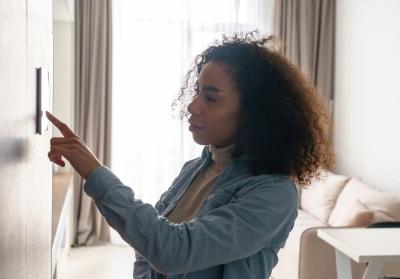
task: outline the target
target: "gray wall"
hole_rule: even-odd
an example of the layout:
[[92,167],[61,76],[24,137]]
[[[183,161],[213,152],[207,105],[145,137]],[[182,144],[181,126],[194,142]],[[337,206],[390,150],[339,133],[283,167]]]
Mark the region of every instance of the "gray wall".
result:
[[367,183],[377,188],[389,191],[400,191],[400,55],[400,0],[337,0],[336,61],[335,101],[334,116],[335,129],[334,142],[337,155],[337,172],[343,174],[357,176]]
[[52,72],[53,43],[52,26],[52,0],[13,0],[11,1],[0,1],[0,221],[0,275],[2,279],[36,278],[45,279],[51,277],[51,199],[52,169],[47,157],[51,135],[51,130],[44,135],[35,135],[36,93],[36,67],[45,67]]

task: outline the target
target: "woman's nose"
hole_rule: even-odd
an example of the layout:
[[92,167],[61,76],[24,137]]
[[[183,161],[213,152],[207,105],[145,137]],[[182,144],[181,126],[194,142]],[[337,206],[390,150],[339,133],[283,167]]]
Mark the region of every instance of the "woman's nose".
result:
[[200,115],[202,112],[201,103],[198,97],[199,96],[195,96],[191,102],[188,106],[188,112],[194,115]]

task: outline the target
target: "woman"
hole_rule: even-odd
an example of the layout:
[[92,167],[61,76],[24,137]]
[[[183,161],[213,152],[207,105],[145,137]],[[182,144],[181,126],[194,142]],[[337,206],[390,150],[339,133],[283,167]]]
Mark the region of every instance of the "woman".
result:
[[322,169],[328,169],[333,165],[334,158],[329,141],[330,126],[325,108],[320,102],[312,86],[307,83],[298,70],[273,47],[273,38],[258,38],[256,32],[228,37],[208,48],[196,58],[194,67],[187,75],[180,95],[175,102],[181,102],[180,116],[190,116],[189,122],[194,141],[205,146],[200,157],[187,162],[168,190],[164,193],[154,207],[136,199],[133,191],[122,183],[108,168],[102,165],[80,138],[61,122],[48,112],[48,119],[62,131],[64,138],[51,138],[50,160],[63,166],[62,155],[68,160],[74,168],[86,181],[83,189],[91,197],[107,221],[136,252],[133,278],[230,278],[268,278],[278,260],[277,253],[284,246],[297,214],[298,198],[296,186],[303,187],[309,184],[312,177],[319,176]]

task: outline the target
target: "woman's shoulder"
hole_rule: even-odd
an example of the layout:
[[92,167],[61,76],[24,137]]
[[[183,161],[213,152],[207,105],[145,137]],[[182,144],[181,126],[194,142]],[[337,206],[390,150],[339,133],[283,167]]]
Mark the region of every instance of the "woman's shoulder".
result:
[[261,174],[257,175],[250,175],[244,178],[244,182],[250,186],[248,187],[261,187],[259,186],[266,187],[275,187],[279,186],[284,187],[290,187],[295,186],[295,185],[291,177],[287,175],[279,174]]
[[248,193],[258,193],[266,197],[270,197],[279,193],[285,196],[297,196],[297,191],[296,186],[293,180],[290,176],[286,175],[276,174],[263,174],[259,175],[250,175],[242,178],[235,182],[236,186],[235,196],[239,197]]

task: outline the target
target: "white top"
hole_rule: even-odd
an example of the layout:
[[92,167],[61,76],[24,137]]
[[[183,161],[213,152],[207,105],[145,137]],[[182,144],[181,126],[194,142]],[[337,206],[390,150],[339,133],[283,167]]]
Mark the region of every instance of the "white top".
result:
[[400,262],[400,228],[322,228],[317,231],[317,236],[329,244],[358,263],[364,263],[373,261],[392,262]]

